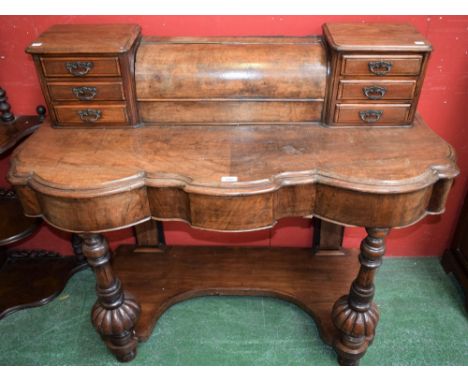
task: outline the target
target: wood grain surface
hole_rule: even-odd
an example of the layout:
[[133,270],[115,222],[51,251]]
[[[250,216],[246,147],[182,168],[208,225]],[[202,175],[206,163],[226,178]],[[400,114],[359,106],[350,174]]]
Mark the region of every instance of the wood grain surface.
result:
[[141,342],[148,339],[160,316],[173,304],[193,297],[211,295],[258,295],[277,297],[297,304],[314,318],[323,340],[331,346],[337,333],[330,319],[331,310],[335,301],[348,291],[349,287],[359,268],[359,264],[356,251],[348,251],[346,255],[337,257],[313,256],[308,249],[289,249],[286,254],[284,249],[264,248],[177,247],[169,247],[163,249],[123,246],[118,248],[113,260],[113,267],[125,290],[135,296],[141,307],[141,315],[136,327],[136,335]]
[[143,39],[138,49],[135,66],[135,78],[137,97],[142,121],[146,123],[170,123],[175,124],[192,123],[265,123],[288,122],[317,122],[321,120],[327,80],[327,59],[325,45],[319,36],[290,38],[277,37],[199,38],[157,38],[151,36]]
[[71,231],[104,231],[131,225],[153,218],[164,220],[184,220],[199,228],[238,231],[258,229],[272,226],[280,217],[316,215],[338,223],[363,226],[405,226],[413,223],[428,213],[442,213],[452,178],[459,174],[452,148],[434,133],[418,118],[413,128],[393,128],[389,129],[357,128],[328,129],[316,124],[250,126],[149,126],[140,129],[118,130],[57,130],[45,125],[14,153],[9,179],[16,186],[26,212],[30,215],[43,217],[56,227]]
[[351,51],[360,51],[364,50],[381,51],[413,51],[426,52],[432,50],[431,45],[423,35],[411,24],[368,23],[326,23],[323,28],[324,34],[329,44],[336,50]]
[[124,53],[129,50],[141,31],[141,26],[134,24],[75,24],[71,25],[67,24],[59,24],[51,27],[34,40],[25,51],[31,54],[71,54],[81,53],[86,54],[96,52],[107,54]]

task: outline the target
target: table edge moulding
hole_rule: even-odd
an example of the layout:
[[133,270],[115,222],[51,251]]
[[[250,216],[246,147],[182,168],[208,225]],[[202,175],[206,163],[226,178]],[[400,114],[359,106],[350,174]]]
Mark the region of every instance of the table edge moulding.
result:
[[[259,295],[281,297],[297,304],[314,317],[323,340],[335,348],[341,365],[357,365],[373,340],[380,314],[374,302],[374,277],[385,252],[385,239],[391,228],[408,226],[431,214],[441,214],[458,169],[454,149],[429,129],[416,110],[431,49],[429,42],[411,25],[379,24],[325,24],[323,37],[214,37],[200,38],[142,37],[136,25],[78,25],[56,26],[36,39],[26,51],[33,56],[51,116],[45,124],[13,153],[8,179],[14,186],[27,216],[39,216],[57,228],[82,235],[84,253],[97,278],[97,301],[92,310],[92,322],[111,352],[122,362],[134,359],[138,341],[146,341],[161,314],[173,304],[191,297],[206,295]],[[181,220],[199,229],[240,232],[270,228],[282,217],[322,218],[323,244],[317,255],[310,249],[166,247],[160,221]],[[102,233],[135,225],[139,245],[118,247],[113,260]],[[367,234],[359,250],[341,250],[342,226],[365,226]]]

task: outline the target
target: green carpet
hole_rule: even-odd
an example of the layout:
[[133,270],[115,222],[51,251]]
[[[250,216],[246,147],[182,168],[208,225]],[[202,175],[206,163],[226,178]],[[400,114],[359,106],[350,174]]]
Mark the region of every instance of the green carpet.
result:
[[[150,340],[139,345],[137,358],[129,365],[336,365],[334,351],[320,341],[313,319],[293,304],[278,299],[258,297],[203,297],[180,303],[170,308],[161,318]],[[361,365],[468,365],[468,320],[464,309],[462,292],[452,277],[445,274],[436,258],[387,258],[378,274],[376,299],[381,311],[381,318],[374,343],[362,360]],[[90,324],[90,310],[94,300],[94,276],[90,270],[85,270],[72,278],[63,293],[49,305],[15,313],[0,321],[0,365],[118,365]]]

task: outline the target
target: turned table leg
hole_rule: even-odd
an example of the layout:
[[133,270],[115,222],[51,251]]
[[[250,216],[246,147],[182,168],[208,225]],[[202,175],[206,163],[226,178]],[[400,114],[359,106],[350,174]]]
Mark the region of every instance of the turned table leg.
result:
[[110,263],[110,252],[106,240],[102,235],[96,234],[82,234],[83,242],[83,253],[86,257],[89,264],[94,269],[96,280],[96,288],[97,300],[92,310],[92,323],[105,342],[110,351],[114,354],[119,361],[124,362],[132,360],[136,354],[137,340],[134,334],[134,328],[140,314],[140,307],[134,298],[123,291],[120,280],[115,276]]
[[332,319],[334,324],[340,333],[338,338],[335,340],[334,347],[338,355],[338,362],[342,365],[358,365],[360,359],[365,353],[374,336],[375,331],[379,318],[379,312],[377,306],[373,303],[374,291],[374,285],[373,283],[376,271],[380,267],[385,250],[385,238],[390,229],[380,228],[366,228],[368,234],[361,244],[359,260],[361,265],[357,277],[353,282],[349,294],[341,297],[336,302],[332,311]]

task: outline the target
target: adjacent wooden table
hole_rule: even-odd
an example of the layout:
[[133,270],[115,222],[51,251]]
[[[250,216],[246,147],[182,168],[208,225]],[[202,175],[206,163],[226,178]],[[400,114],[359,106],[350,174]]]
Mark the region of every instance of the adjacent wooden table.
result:
[[[160,314],[172,304],[190,297],[209,294],[274,295],[295,302],[315,317],[324,340],[336,349],[340,364],[357,364],[374,337],[379,314],[373,301],[375,272],[381,264],[385,249],[385,238],[390,228],[408,226],[431,214],[441,214],[453,180],[458,173],[453,149],[426,126],[418,115],[412,128],[326,128],[319,124],[238,126],[162,126],[150,125],[137,129],[54,129],[46,124],[13,154],[10,176],[28,216],[40,216],[59,229],[80,233],[84,239],[83,252],[96,273],[98,299],[92,311],[93,323],[111,351],[123,362],[135,358],[137,341],[147,339]],[[113,265],[106,242],[101,233],[139,224],[148,220],[181,220],[201,229],[229,231],[248,231],[272,227],[280,218],[289,216],[319,217],[329,222],[366,227],[368,235],[362,242],[359,256],[351,250],[344,256],[316,256],[308,249],[146,248],[123,247],[119,249]]]
[[[40,306],[49,302],[62,291],[70,277],[77,271],[85,268],[86,264],[75,250],[75,257],[62,257],[57,253],[44,250],[37,250],[11,249],[11,245],[32,235],[40,225],[41,221],[39,218],[31,218],[24,215],[22,207],[14,191],[6,189],[0,189],[0,320],[18,310],[30,307]],[[7,155],[16,144],[39,128],[45,117],[46,109],[42,106],[37,106],[37,116],[32,115],[15,117],[7,100],[6,92],[0,88],[0,157]],[[79,236],[74,238],[79,240]]]
[[446,250],[442,256],[441,263],[444,269],[448,273],[453,273],[453,274],[460,284],[464,291],[465,297],[465,308],[468,312],[468,194],[465,198],[464,204],[460,215],[455,233],[454,238],[449,249]]

